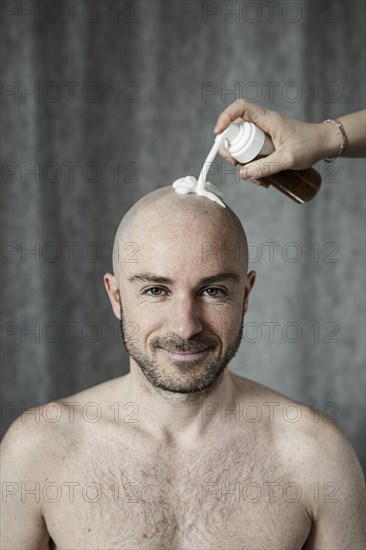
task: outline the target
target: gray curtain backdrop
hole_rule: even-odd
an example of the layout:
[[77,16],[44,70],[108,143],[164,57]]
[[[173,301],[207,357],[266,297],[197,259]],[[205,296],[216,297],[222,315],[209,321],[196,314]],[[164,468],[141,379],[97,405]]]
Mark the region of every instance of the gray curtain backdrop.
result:
[[[213,141],[213,126],[218,113],[240,96],[302,120],[317,122],[363,108],[365,97],[365,1],[222,2],[149,0],[64,2],[30,1],[2,2],[2,267],[3,431],[24,409],[65,396],[128,372],[129,364],[102,282],[103,273],[111,270],[112,243],[118,222],[131,205],[145,194],[186,174],[197,175]],[[365,161],[341,159],[332,164],[318,163],[324,181],[318,197],[307,205],[299,206],[272,188],[266,190],[241,181],[230,166],[218,157],[211,177],[244,224],[250,244],[251,267],[259,274],[246,320],[242,345],[230,368],[331,415],[351,440],[361,461],[365,459],[363,440],[364,404],[364,251]]]

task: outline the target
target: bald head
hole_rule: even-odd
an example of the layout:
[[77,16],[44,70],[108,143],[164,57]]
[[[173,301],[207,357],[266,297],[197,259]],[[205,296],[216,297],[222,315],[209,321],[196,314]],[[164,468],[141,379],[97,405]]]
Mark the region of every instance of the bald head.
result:
[[[206,250],[208,259],[210,254],[222,248],[221,243],[224,243],[225,249],[224,253],[230,251],[233,255],[237,249],[237,260],[241,261],[244,272],[247,270],[248,252],[246,236],[242,224],[234,212],[228,207],[224,208],[206,198],[193,194],[182,195],[175,192],[171,185],[158,189],[146,195],[131,207],[121,220],[115,236],[114,251],[126,250],[126,244],[133,243],[136,247],[136,251],[149,242],[156,242],[159,238],[170,240],[181,247],[193,241],[199,242]],[[114,273],[117,277],[122,263],[121,253],[113,254],[113,265]]]

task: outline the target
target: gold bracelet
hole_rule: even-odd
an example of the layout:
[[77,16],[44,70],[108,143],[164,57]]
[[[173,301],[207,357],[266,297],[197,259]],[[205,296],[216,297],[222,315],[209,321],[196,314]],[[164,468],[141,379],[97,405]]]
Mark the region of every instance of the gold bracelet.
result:
[[327,162],[331,162],[343,154],[346,149],[348,145],[348,142],[346,134],[342,123],[337,120],[327,119],[322,122],[325,123],[332,123],[336,125],[340,133],[342,138],[342,142],[338,153],[335,157],[329,158],[325,158],[324,161]]

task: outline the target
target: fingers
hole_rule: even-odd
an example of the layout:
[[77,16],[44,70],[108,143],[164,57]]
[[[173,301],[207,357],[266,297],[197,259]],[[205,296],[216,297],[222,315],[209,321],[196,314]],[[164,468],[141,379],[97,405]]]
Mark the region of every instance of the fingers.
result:
[[234,121],[238,118],[242,118],[248,121],[256,124],[266,131],[266,124],[265,117],[268,112],[269,111],[256,104],[243,99],[238,99],[221,113],[218,118],[214,131],[216,135],[223,132],[228,127],[230,123]]
[[[245,179],[255,180],[257,181],[261,179],[272,175],[284,170],[287,170],[291,168],[290,164],[285,159],[283,154],[276,152],[262,159],[251,162],[241,167],[240,172],[240,178]],[[263,185],[264,181],[259,184]]]

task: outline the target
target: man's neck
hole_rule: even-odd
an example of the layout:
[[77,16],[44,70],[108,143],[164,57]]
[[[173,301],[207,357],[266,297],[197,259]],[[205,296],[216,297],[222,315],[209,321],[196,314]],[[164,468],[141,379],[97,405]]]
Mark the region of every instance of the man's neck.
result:
[[139,421],[139,427],[154,437],[166,443],[188,445],[213,432],[218,428],[222,428],[221,417],[221,406],[224,402],[226,407],[235,402],[238,390],[234,375],[226,368],[215,385],[202,392],[187,394],[165,391],[155,387],[147,380],[137,364],[131,359],[131,371],[126,377],[126,395],[128,402],[134,402],[138,408],[137,417]]

